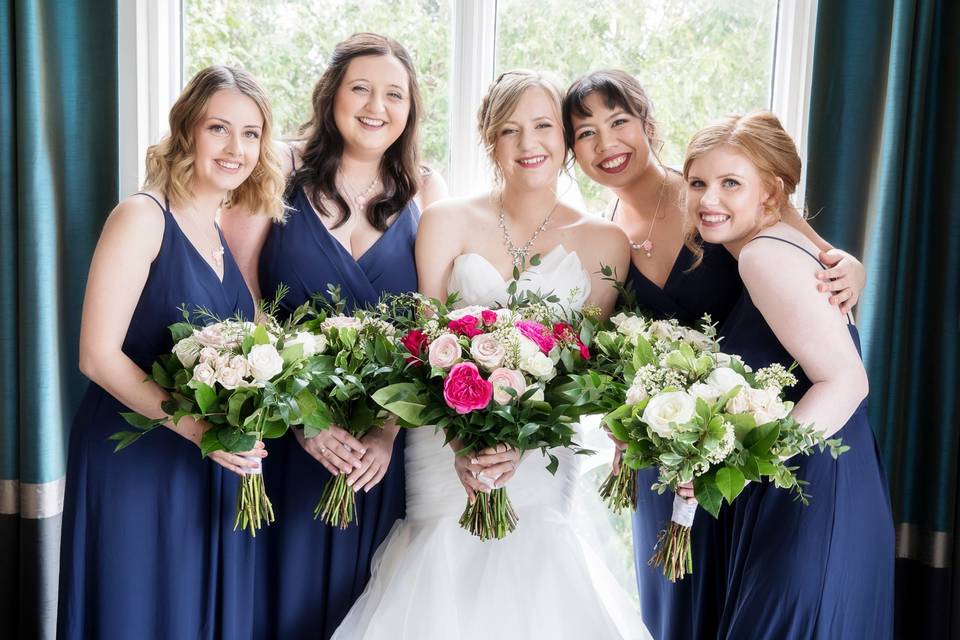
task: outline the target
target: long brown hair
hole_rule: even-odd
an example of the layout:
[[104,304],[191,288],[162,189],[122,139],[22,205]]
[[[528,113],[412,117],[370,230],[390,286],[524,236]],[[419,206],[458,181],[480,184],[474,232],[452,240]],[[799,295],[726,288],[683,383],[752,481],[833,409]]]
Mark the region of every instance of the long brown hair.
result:
[[336,178],[344,147],[344,141],[334,119],[334,100],[350,62],[360,56],[392,56],[399,60],[407,71],[409,82],[410,110],[404,129],[399,137],[385,152],[380,164],[380,179],[384,191],[366,207],[366,217],[374,228],[384,231],[391,216],[402,210],[417,192],[419,184],[419,164],[418,131],[422,100],[412,59],[404,47],[394,39],[371,33],[357,33],[336,45],[326,68],[314,87],[312,99],[312,117],[298,129],[306,138],[302,154],[303,165],[290,177],[287,194],[289,198],[301,186],[313,202],[318,204],[322,198],[332,202],[337,211],[336,228],[349,219],[350,211],[346,201],[337,189]]
[[221,65],[214,65],[199,71],[188,83],[169,112],[169,135],[147,149],[145,189],[153,189],[165,195],[175,203],[183,203],[192,198],[190,183],[194,174],[195,128],[204,116],[211,97],[220,90],[235,90],[248,97],[258,106],[264,121],[260,142],[259,160],[250,175],[242,184],[228,194],[226,205],[243,207],[253,213],[261,213],[277,219],[281,218],[284,210],[282,199],[284,180],[272,143],[272,109],[264,91],[257,81],[245,71]]

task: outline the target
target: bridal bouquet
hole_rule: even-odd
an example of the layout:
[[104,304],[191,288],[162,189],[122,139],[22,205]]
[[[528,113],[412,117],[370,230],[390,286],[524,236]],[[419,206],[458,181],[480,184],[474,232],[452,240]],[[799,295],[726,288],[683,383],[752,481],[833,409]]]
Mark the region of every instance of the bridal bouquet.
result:
[[[748,482],[769,478],[780,488],[794,491],[805,505],[809,498],[795,472],[786,462],[791,456],[829,447],[835,458],[847,449],[839,439],[827,439],[812,425],[801,425],[789,415],[793,403],[783,400],[783,390],[797,383],[794,375],[778,363],[753,372],[738,356],[721,353],[710,318],[704,318],[699,330],[682,327],[675,321],[649,321],[633,313],[621,313],[611,319],[615,330],[598,333],[596,341],[611,381],[601,393],[580,382],[586,396],[593,395],[599,405],[618,405],[602,419],[615,437],[627,443],[623,464],[632,469],[657,466],[659,479],[652,488],[662,493],[692,480],[697,503],[716,518],[723,502],[732,503]],[[662,534],[650,563],[660,567],[672,582],[692,572],[690,534],[696,507],[676,496],[670,524]],[[633,473],[623,473],[627,481],[607,480],[605,496],[613,507],[629,504]]]
[[[316,336],[326,346],[325,353],[314,356],[311,360],[310,394],[301,400],[300,408],[311,414],[311,419],[303,421],[305,437],[313,437],[334,423],[359,439],[373,428],[381,428],[389,414],[372,400],[373,393],[396,379],[394,364],[398,347],[395,338],[395,329],[376,312],[357,310],[351,315],[344,315],[344,305],[336,288],[332,288],[326,298],[316,305],[305,305],[296,311],[291,319],[295,326]],[[347,474],[340,473],[326,483],[313,515],[330,525],[345,529],[355,521],[355,493],[347,483]]]
[[[409,381],[392,384],[374,394],[374,400],[410,426],[433,425],[446,433],[446,442],[459,441],[459,456],[503,443],[522,452],[539,448],[551,459],[546,469],[554,474],[559,460],[547,450],[558,446],[583,451],[573,440],[575,433],[574,423],[579,414],[571,404],[552,391],[571,373],[585,369],[590,359],[588,344],[592,334],[590,318],[579,316],[560,323],[550,300],[529,294],[523,301],[516,300],[507,308],[492,309],[476,305],[452,310],[453,297],[445,303],[414,296],[415,309],[410,317],[397,319],[403,328],[404,361],[399,363]],[[482,539],[501,539],[516,527],[517,517],[504,488],[493,488],[494,481],[479,476],[493,490],[479,495],[473,505],[467,505],[459,521],[462,527]]]
[[[183,321],[170,326],[175,343],[171,353],[160,357],[152,366],[149,378],[170,392],[171,398],[161,405],[168,417],[152,419],[133,412],[121,414],[134,430],[115,433],[109,438],[117,441],[115,452],[124,449],[145,434],[172,419],[175,424],[186,415],[211,425],[202,436],[201,452],[204,457],[216,451],[248,452],[258,440],[280,437],[291,424],[316,423],[320,418],[308,386],[315,369],[312,359],[326,348],[327,337],[296,329],[280,327],[266,312],[259,315],[264,319],[258,324],[237,319],[219,320],[202,310],[193,316],[212,322],[204,326],[195,325],[188,310],[183,307]],[[244,528],[254,537],[264,521],[268,524],[274,520],[272,505],[265,491],[261,471],[257,471],[243,476],[238,494],[234,529]]]

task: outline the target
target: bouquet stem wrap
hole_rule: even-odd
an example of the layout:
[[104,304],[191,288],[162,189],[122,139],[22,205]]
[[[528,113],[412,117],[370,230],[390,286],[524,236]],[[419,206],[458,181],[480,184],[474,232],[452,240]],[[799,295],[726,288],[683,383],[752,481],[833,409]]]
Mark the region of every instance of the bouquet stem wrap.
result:
[[675,495],[671,520],[666,529],[660,533],[654,554],[648,562],[649,565],[661,567],[665,576],[672,582],[682,579],[693,570],[691,543],[691,532],[697,508],[697,503],[689,504],[680,495]]

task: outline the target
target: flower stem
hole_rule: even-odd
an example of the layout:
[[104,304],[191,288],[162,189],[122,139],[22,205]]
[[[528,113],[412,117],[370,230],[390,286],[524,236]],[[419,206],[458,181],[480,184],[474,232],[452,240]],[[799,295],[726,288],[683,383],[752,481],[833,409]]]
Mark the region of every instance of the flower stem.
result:
[[315,519],[319,518],[325,523],[337,527],[342,530],[347,528],[356,521],[356,504],[354,491],[347,483],[347,475],[339,474],[334,478],[327,481],[320,499],[314,511]]
[[636,509],[638,495],[636,475],[630,468],[622,467],[619,474],[611,472],[598,491],[604,501],[614,513],[619,514],[625,509],[632,510]]
[[676,523],[671,521],[666,529],[660,533],[655,551],[653,555],[648,562],[648,565],[662,567],[664,575],[672,582],[683,579],[686,575],[692,573],[693,568],[691,542],[691,528]]
[[490,494],[478,493],[474,504],[467,504],[459,522],[460,526],[482,540],[501,539],[514,530],[518,522],[518,517],[512,506],[505,488],[501,487],[492,490]]

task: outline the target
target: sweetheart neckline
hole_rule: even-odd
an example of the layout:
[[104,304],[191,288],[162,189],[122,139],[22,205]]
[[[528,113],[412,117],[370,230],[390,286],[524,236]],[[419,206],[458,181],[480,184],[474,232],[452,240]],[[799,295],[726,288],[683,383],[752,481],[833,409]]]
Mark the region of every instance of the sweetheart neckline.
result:
[[[481,259],[500,279],[505,286],[514,280],[512,277],[508,279],[504,277],[490,260],[481,254],[475,252],[461,253],[455,258],[454,262],[466,256],[475,256]],[[561,248],[565,252],[566,256],[575,255],[582,271],[583,266],[576,251],[567,251],[562,244],[559,244],[542,256],[541,261]],[[516,281],[521,281],[524,275],[528,273],[533,269],[538,269],[538,265],[536,266],[531,265],[520,272],[520,278]],[[455,263],[454,268],[457,268]]]

